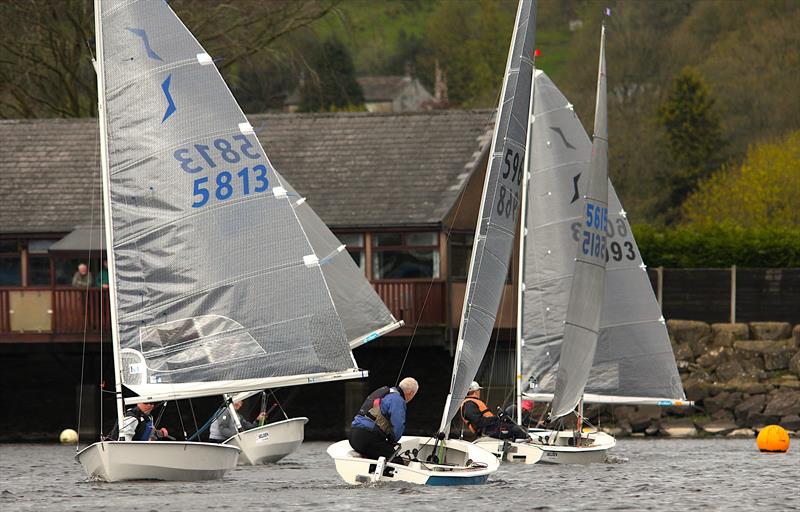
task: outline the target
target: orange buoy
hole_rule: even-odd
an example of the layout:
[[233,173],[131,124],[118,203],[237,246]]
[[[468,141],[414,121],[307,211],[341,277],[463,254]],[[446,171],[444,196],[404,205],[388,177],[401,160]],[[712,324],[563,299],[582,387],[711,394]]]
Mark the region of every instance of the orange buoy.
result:
[[760,451],[765,452],[778,452],[782,453],[787,451],[790,443],[787,431],[778,425],[769,425],[760,431],[757,437],[757,445]]

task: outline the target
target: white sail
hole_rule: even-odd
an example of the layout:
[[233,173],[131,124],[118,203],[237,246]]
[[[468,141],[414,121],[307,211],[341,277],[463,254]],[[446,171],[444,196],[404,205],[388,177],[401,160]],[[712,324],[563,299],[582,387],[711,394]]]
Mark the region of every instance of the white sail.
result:
[[606,87],[604,46],[605,42],[605,26],[601,38],[595,122],[591,159],[588,168],[588,184],[581,202],[582,219],[573,277],[567,308],[564,331],[551,415],[556,418],[572,413],[581,398],[593,363],[599,331],[606,272],[606,235],[608,219],[608,181],[607,170],[608,142],[606,112]]
[[469,384],[476,374],[486,349],[495,321],[504,287],[513,248],[518,214],[520,186],[524,169],[533,63],[532,56],[535,34],[535,1],[521,0],[518,9],[506,69],[483,191],[471,258],[450,390],[445,405],[440,431],[448,433],[450,423],[465,395]]
[[[523,295],[524,304],[521,335],[522,381],[532,383],[533,387],[525,386],[524,396],[539,400],[552,400],[561,351],[567,307],[573,277],[575,248],[579,244],[583,210],[580,199],[586,189],[586,170],[591,156],[592,146],[572,106],[544,72],[537,71],[535,80],[534,121],[532,126],[531,177],[527,216],[528,236],[525,252],[525,285]],[[622,403],[657,403],[669,405],[686,402],[665,325],[624,210],[610,180],[608,184],[607,263],[599,339],[584,395],[587,402]]]
[[101,116],[107,144],[108,247],[120,381],[135,395],[128,403],[237,392],[274,386],[362,376],[351,353],[350,342],[367,339],[398,325],[338,240],[271,164],[251,127],[209,56],[166,3],[160,0],[122,1],[100,2],[100,20],[103,53],[98,55],[103,85],[99,93],[105,108]]

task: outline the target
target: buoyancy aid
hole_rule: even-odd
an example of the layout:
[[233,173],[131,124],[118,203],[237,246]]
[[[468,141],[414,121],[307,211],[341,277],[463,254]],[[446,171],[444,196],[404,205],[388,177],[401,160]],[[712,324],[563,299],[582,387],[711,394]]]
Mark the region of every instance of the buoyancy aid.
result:
[[390,420],[382,414],[380,408],[381,400],[387,395],[391,393],[398,393],[401,397],[405,396],[399,388],[384,386],[374,391],[366,397],[359,410],[358,414],[372,420],[379,429],[392,439],[394,439],[394,431]]
[[464,407],[467,402],[471,402],[475,404],[478,408],[480,415],[485,418],[490,418],[495,416],[489,409],[484,402],[479,399],[472,397],[466,397],[462,403],[460,409],[462,420],[472,433],[477,433],[476,429],[464,415]]
[[[144,413],[137,407],[133,407],[126,410],[123,421],[124,423],[126,418],[134,418],[137,422],[137,424],[133,438],[128,440],[139,441],[149,441],[154,430],[154,426],[152,416]],[[115,424],[109,436],[109,439],[117,440],[119,436],[119,426]]]

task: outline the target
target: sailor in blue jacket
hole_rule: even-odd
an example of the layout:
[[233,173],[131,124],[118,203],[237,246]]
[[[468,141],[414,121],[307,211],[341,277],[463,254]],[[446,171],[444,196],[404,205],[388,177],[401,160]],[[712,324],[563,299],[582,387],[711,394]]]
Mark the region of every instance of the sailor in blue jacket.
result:
[[389,457],[395,452],[395,445],[403,434],[405,429],[406,404],[412,400],[418,390],[418,384],[415,379],[408,377],[402,380],[397,387],[383,387],[376,390],[367,397],[353,420],[349,437],[349,441],[354,450],[366,458],[377,459],[382,456]]

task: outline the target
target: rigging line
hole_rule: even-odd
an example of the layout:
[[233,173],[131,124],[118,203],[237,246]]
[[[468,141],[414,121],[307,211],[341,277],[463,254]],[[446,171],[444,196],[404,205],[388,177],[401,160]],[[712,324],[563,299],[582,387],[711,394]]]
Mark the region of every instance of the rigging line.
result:
[[[487,387],[486,400],[487,404],[490,400],[489,400],[491,393],[491,385],[493,382],[493,376],[495,367],[496,357],[499,344],[500,330],[498,327],[495,331],[494,347],[492,357],[492,361],[490,366],[489,383],[489,387]],[[501,293],[501,298],[500,305],[498,310],[500,315],[502,315],[503,308],[505,301],[505,293]],[[505,282],[503,286],[505,289]]]
[[182,415],[179,404],[179,400],[176,399],[175,402],[178,413],[178,415],[183,433],[184,435],[184,439],[187,439],[188,437],[185,426],[183,420]]
[[275,394],[273,389],[271,388],[270,387],[270,392],[272,395],[276,403],[280,409],[286,419],[290,419],[289,418],[287,414],[281,405]]
[[[85,367],[88,319],[88,305],[89,287],[90,283],[87,282],[84,298],[84,314],[82,347],[81,356],[80,387],[78,403],[77,426],[78,440],[76,443],[76,453],[80,448],[80,437],[82,417],[83,386],[85,375]],[[95,206],[95,194],[90,194],[91,198],[90,215],[90,226],[88,254],[88,268],[91,269],[91,253],[93,233],[92,228],[94,224]],[[96,177],[97,158],[95,158],[93,167],[92,180],[93,184]],[[101,396],[101,409],[100,432],[102,435],[102,393]],[[99,136],[99,130],[94,143],[97,145]],[[87,271],[87,278],[90,274],[88,269]],[[102,331],[102,321],[99,329]],[[102,352],[101,354],[101,366],[102,364]],[[102,299],[101,301],[101,311],[102,309]]]
[[196,432],[198,431],[198,427],[194,409],[193,410],[193,405],[192,400],[190,397],[188,400],[193,420],[195,431]]

